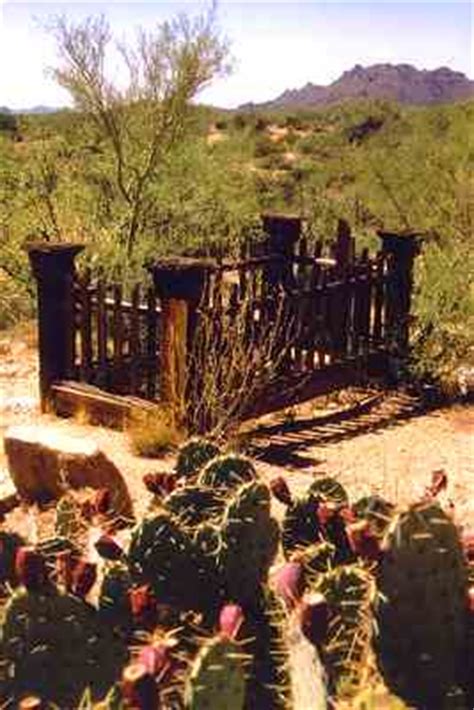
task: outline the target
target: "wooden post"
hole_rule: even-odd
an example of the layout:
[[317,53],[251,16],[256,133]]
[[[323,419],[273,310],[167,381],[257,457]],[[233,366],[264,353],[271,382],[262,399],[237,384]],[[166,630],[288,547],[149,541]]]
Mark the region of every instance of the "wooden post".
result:
[[74,309],[73,286],[75,269],[74,264],[75,257],[84,249],[84,245],[61,243],[35,243],[28,245],[27,249],[33,274],[37,283],[38,307],[39,365],[41,409],[46,412],[50,407],[51,386],[56,381],[71,378],[74,364]]
[[186,414],[186,392],[189,386],[190,366],[189,358],[197,316],[196,312],[205,286],[207,272],[215,267],[215,262],[211,260],[186,258],[167,258],[160,261],[149,267],[153,277],[155,290],[161,305],[160,328],[160,399],[169,406],[178,425],[184,424]]
[[386,292],[386,311],[385,334],[397,354],[402,356],[407,354],[409,339],[409,327],[412,287],[413,289],[413,272],[414,260],[420,250],[421,244],[420,233],[415,232],[395,233],[379,230],[378,235],[382,241],[382,254],[388,257],[388,278]]
[[295,246],[301,235],[301,217],[273,214],[264,214],[262,217],[263,228],[267,235],[267,255],[280,258],[280,262],[276,261],[274,265],[270,265],[265,271],[264,276],[270,287],[274,287],[281,283],[290,287],[294,286],[293,263],[292,258],[295,252]]

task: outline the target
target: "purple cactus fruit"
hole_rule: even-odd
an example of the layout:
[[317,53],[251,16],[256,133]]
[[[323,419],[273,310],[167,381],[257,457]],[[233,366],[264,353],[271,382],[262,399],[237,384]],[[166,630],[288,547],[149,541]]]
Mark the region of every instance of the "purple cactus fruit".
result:
[[75,566],[72,573],[72,578],[71,591],[77,596],[84,598],[86,597],[92,588],[97,578],[97,565],[86,560],[79,560]]
[[271,480],[269,486],[271,491],[275,498],[285,505],[291,505],[292,499],[291,492],[285,479],[281,476],[275,478]]
[[319,502],[317,510],[317,515],[320,525],[324,526],[328,524],[334,517],[337,513],[337,506],[333,502]]
[[47,574],[45,561],[42,555],[33,548],[29,547],[19,547],[16,553],[15,562],[15,572],[19,582],[25,586],[29,590],[34,591],[39,589],[44,586],[47,580]]
[[95,543],[95,547],[99,555],[103,558],[110,561],[116,561],[122,559],[125,553],[121,547],[110,535],[104,534],[103,533]]
[[461,542],[465,557],[468,563],[474,563],[474,532],[471,530],[463,532],[461,538]]
[[301,598],[304,590],[304,566],[299,562],[295,561],[291,561],[284,564],[274,571],[272,575],[272,585],[276,593],[283,598],[288,608],[293,608]]
[[381,545],[368,520],[362,520],[348,525],[346,529],[350,547],[354,554],[367,561],[377,563],[381,561],[382,553]]
[[300,621],[301,629],[306,638],[314,645],[318,646],[323,643],[327,636],[330,617],[330,612],[328,603],[324,596],[319,593],[312,593],[305,596],[301,602],[300,611]]
[[244,614],[242,608],[236,604],[227,604],[222,607],[219,616],[219,628],[221,635],[233,641],[237,636],[240,629],[244,621]]
[[132,663],[125,667],[122,673],[121,688],[124,699],[128,704],[128,706],[136,710],[156,710],[159,706],[159,701],[156,683],[153,675],[148,672],[146,666],[141,663]]
[[149,674],[159,681],[163,679],[173,667],[173,659],[171,653],[171,649],[178,643],[170,639],[157,644],[147,645],[141,649],[137,658],[137,663],[142,664],[146,669]]
[[128,594],[133,617],[136,623],[146,628],[153,628],[157,622],[157,600],[149,584],[140,586],[130,589]]

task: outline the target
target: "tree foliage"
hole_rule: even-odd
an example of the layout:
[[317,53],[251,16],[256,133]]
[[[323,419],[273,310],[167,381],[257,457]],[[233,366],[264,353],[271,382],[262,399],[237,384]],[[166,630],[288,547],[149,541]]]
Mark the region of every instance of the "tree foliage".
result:
[[61,66],[53,71],[55,78],[71,95],[77,109],[90,117],[99,133],[111,148],[112,169],[104,189],[113,190],[121,205],[122,217],[118,235],[130,256],[145,228],[153,197],[150,187],[167,160],[170,149],[181,139],[186,131],[190,102],[215,76],[226,70],[227,45],[219,37],[215,27],[215,17],[212,9],[207,15],[193,19],[182,15],[151,30],[139,29],[134,44],[115,43],[115,49],[122,61],[121,69],[126,78],[122,85],[110,78],[108,69],[111,61],[112,33],[105,17],[89,18],[79,24],[72,23],[64,16],[56,18],[51,25],[61,56]]

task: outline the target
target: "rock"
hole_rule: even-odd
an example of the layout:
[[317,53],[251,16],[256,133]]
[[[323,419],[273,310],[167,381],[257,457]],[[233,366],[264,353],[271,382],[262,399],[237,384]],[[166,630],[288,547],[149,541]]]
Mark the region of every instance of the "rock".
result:
[[18,495],[17,490],[9,473],[7,470],[0,470],[0,517],[9,512],[19,504],[20,499]]
[[115,513],[123,517],[132,518],[133,514],[131,499],[123,477],[113,462],[108,459],[95,442],[67,435],[50,425],[18,425],[10,427],[5,433],[4,444],[9,470],[19,495],[29,501],[42,501],[58,498],[70,488],[90,487],[95,489],[108,488],[112,494],[112,506]]

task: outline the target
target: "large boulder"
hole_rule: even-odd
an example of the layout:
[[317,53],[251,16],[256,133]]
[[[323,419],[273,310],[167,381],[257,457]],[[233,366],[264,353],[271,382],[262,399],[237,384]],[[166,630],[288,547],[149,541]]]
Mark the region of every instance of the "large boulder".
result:
[[93,441],[67,435],[61,430],[49,425],[19,425],[10,427],[5,433],[4,446],[9,470],[19,495],[26,500],[39,502],[61,497],[68,488],[90,487],[95,489],[108,488],[112,494],[112,505],[117,514],[126,517],[132,517],[133,513],[131,499],[122,474]]

